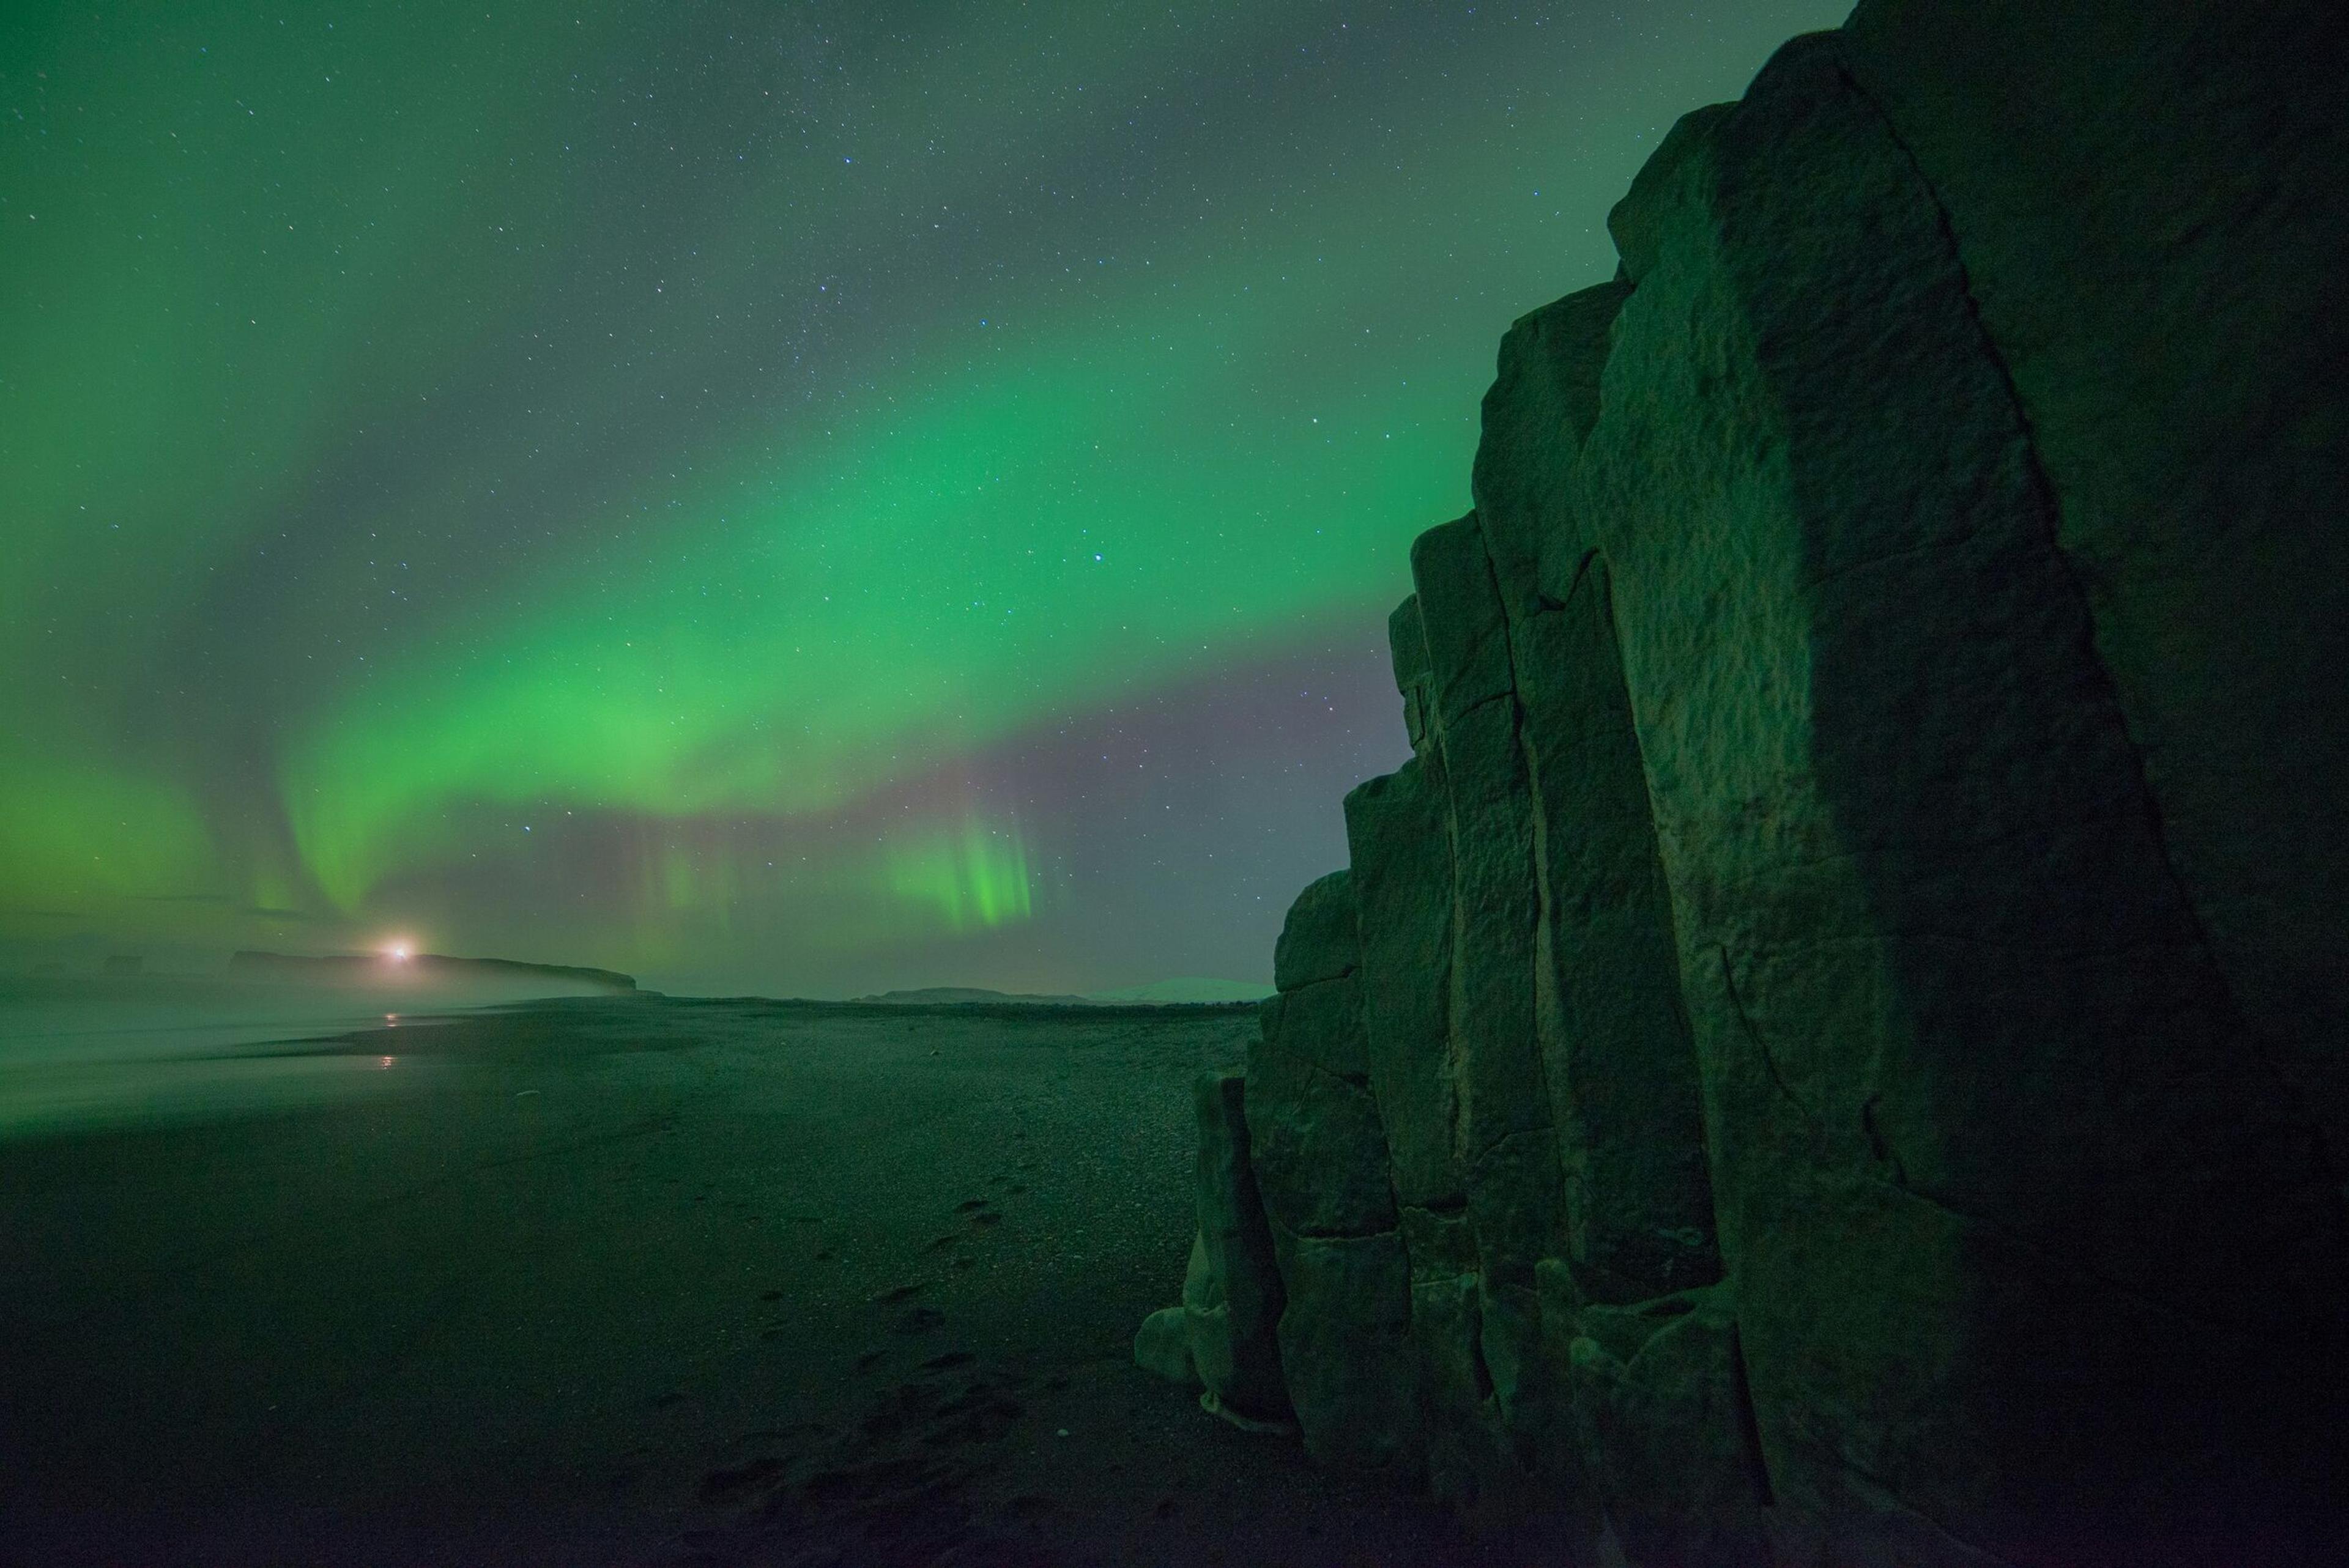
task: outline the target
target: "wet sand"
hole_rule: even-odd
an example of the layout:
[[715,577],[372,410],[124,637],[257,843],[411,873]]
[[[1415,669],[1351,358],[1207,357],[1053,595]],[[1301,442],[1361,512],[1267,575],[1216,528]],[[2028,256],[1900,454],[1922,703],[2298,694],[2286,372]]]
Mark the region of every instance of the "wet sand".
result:
[[283,1050],[359,1057],[401,1088],[335,1104],[9,1139],[0,1160],[0,1564],[1402,1564],[1480,1561],[1447,1517],[1407,1495],[1314,1469],[1292,1442],[1237,1432],[1130,1361],[1141,1317],[1175,1298],[1189,1242],[1190,1077],[1203,1067],[1237,1065],[1256,1026],[1252,1008],[922,1008],[641,998],[574,999]]

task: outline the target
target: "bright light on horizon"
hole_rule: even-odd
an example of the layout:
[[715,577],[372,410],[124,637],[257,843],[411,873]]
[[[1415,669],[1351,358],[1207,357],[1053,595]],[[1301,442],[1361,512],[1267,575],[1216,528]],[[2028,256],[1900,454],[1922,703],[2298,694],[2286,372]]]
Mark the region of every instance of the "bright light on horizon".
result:
[[413,954],[412,945],[404,940],[388,944],[384,950],[384,955],[393,963],[407,963]]

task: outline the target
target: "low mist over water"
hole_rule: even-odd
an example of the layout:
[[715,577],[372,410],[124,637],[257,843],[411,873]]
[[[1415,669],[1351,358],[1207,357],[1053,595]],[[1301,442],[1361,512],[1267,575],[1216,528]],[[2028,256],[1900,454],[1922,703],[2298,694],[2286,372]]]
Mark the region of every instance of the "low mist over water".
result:
[[[405,1058],[401,1034],[468,1011],[552,995],[582,995],[595,988],[536,980],[439,983],[413,978],[384,965],[372,965],[359,984],[335,985],[274,984],[213,975],[0,975],[0,1138],[230,1114],[398,1092],[430,1067]],[[381,1036],[380,1041],[347,1038],[357,1031]]]

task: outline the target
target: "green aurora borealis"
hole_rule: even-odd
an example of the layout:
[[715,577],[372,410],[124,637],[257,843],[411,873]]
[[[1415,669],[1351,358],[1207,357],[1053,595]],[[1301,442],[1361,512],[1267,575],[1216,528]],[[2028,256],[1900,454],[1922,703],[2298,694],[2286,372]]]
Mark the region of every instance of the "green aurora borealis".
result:
[[1512,316],[1612,270],[1603,215],[1677,113],[1733,93],[1785,36],[1841,20],[1828,6],[1213,5],[48,5],[30,0],[0,20],[0,951],[18,961],[131,949],[189,961],[236,944],[326,950],[409,932],[438,949],[613,965],[665,984],[834,994],[896,983],[1092,988],[1193,973],[1261,977],[1287,898],[1343,855],[1338,794],[1402,752],[1381,642],[1413,533],[1461,511],[1493,347]]

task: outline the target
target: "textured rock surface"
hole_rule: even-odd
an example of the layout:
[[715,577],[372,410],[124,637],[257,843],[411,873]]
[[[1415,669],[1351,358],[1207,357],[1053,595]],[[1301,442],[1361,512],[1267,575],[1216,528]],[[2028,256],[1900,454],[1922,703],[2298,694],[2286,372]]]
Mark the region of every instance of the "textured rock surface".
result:
[[[2077,1527],[2105,1536],[2128,1528],[2119,1476],[2189,1461],[2209,1409],[2116,1348],[2108,1296],[2118,1288],[2254,1340],[2340,1315],[2339,1215],[2315,1150],[2252,1055],[2164,858],[2139,765],[2094,646],[2087,607],[2059,552],[2030,436],[1973,310],[1939,208],[1885,120],[1850,82],[1832,38],[1785,49],[1733,112],[1706,119],[1664,179],[1634,196],[1655,255],[1619,319],[1601,407],[1569,491],[1607,559],[1681,950],[1682,985],[1712,1107],[1713,1186],[1766,1458],[1779,1491],[1808,1511],[1851,1512],[1887,1474],[1909,1476],[1900,1502],[1962,1538],[2026,1553],[2040,1520],[2077,1508],[2086,1472],[2111,1470],[2115,1514]],[[1985,1294],[1978,1231],[2008,1236],[2079,1267],[2011,1269]],[[2106,1433],[2013,1397],[2023,1377],[2112,1421]],[[1822,1274],[1822,1255],[1865,1235],[1873,1266]],[[1660,428],[1647,408],[1696,409],[1698,418]],[[1845,1418],[1823,1432],[1815,1412],[1833,1400]],[[1982,1377],[1993,1355],[2019,1382]]]
[[1360,945],[1350,874],[1340,871],[1319,880],[1300,893],[1285,923],[1275,951],[1275,987],[1278,992],[1292,991],[1310,984],[1350,975],[1360,968]]
[[[1137,1333],[1134,1344],[1134,1362],[1143,1369],[1185,1387],[1199,1387],[1199,1380],[1190,1347],[1189,1309],[1180,1305],[1152,1313]],[[1198,1253],[1195,1240],[1195,1257]]]
[[[1433,680],[1431,741],[1442,758],[1453,877],[1449,900],[1453,929],[1446,1035],[1454,1091],[1453,1140],[1477,1267],[1457,1309],[1481,1399],[1475,1418],[1493,1433],[1495,1454],[1511,1453],[1510,1432],[1541,1421],[1546,1386],[1537,1357],[1540,1327],[1532,1288],[1536,1263],[1560,1249],[1564,1212],[1559,1161],[1535,1019],[1533,978],[1537,903],[1531,804],[1520,738],[1507,623],[1481,531],[1474,515],[1428,531],[1413,547],[1413,574]],[[1465,1498],[1492,1491],[1492,1478],[1476,1480],[1437,1472]],[[1498,1480],[1515,1480],[1505,1461]]]
[[1533,978],[1537,1032],[1562,1169],[1568,1253],[1579,1298],[1617,1304],[1670,1293],[1718,1277],[1695,1059],[1682,1001],[1668,901],[1616,639],[1608,566],[1578,528],[1566,488],[1573,464],[1599,416],[1600,382],[1611,331],[1630,288],[1619,281],[1580,292],[1521,319],[1504,340],[1474,474],[1478,512],[1506,616],[1531,812],[1538,904]]
[[1409,1346],[1409,1276],[1393,1197],[1385,1131],[1371,1088],[1356,913],[1349,873],[1340,872],[1314,883],[1299,898],[1285,923],[1275,970],[1281,990],[1263,1005],[1261,1037],[1248,1053],[1247,1102],[1254,1161],[1286,1298],[1278,1337],[1288,1392],[1307,1445],[1318,1457],[1356,1468],[1403,1470],[1416,1464],[1417,1398]]
[[1769,1513],[1774,1503],[1747,1405],[1734,1312],[1718,1286],[1658,1299],[1635,1308],[1595,1308],[1582,1315],[1570,1347],[1573,1408],[1598,1489],[1624,1553],[1633,1562],[1739,1568],[1769,1561]]
[[1203,1073],[1195,1088],[1199,1142],[1195,1197],[1200,1233],[1184,1290],[1192,1359],[1209,1399],[1246,1418],[1265,1420],[1285,1419],[1289,1410],[1276,1337],[1284,1303],[1278,1264],[1255,1177],[1241,1075]]
[[1845,29],[1789,44],[1740,100],[1684,118],[1609,216],[1621,273],[1520,319],[1504,342],[1473,478],[1476,511],[1423,536],[1390,634],[1414,759],[1345,799],[1350,869],[1307,890],[1283,934],[1247,1096],[1285,1308],[1278,1329],[1289,1393],[1317,1452],[1427,1476],[1443,1494],[1550,1532],[1561,1562],[2114,1565],[2327,1560],[2349,1418],[2349,317],[2333,299],[2349,238],[2349,13],[2307,4],[2145,8],[1865,0]]
[[2303,1087],[2337,1156],[2349,1147],[2349,924],[2343,921],[2349,814],[2338,810],[2349,754],[2349,531],[2338,525],[2349,481],[2349,314],[2338,303],[2349,200],[2349,9],[2312,0],[2240,5],[2195,0],[2127,8],[1998,0],[1957,11],[1916,0],[1866,0],[1841,38],[1846,68],[1891,123],[1944,212],[1978,312],[2033,436],[2062,548],[2093,614],[2096,650],[2139,753],[2172,868],[2257,1046]]

